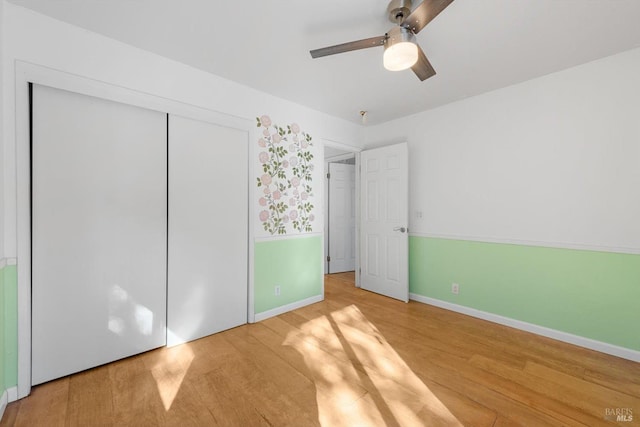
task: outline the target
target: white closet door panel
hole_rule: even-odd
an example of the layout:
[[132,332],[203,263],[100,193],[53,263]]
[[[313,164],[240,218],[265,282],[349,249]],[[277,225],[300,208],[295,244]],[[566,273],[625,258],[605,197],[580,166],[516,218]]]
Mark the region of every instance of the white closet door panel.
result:
[[164,345],[166,340],[166,114],[42,86],[34,85],[33,97],[32,198],[32,383],[37,384]]
[[248,188],[248,133],[208,123],[170,115],[169,130],[169,220],[168,315],[168,346],[192,340],[243,324],[247,322]]

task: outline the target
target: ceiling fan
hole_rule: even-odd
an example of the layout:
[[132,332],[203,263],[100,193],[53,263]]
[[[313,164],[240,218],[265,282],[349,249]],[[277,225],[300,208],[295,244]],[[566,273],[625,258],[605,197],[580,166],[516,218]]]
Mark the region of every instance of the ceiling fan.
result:
[[393,71],[397,71],[411,68],[420,80],[423,81],[437,73],[429,62],[423,50],[417,45],[415,35],[419,32],[454,0],[425,0],[411,12],[412,0],[391,0],[387,9],[389,20],[398,25],[391,28],[385,35],[322,48],[309,51],[312,58],[316,58],[356,50],[380,46],[384,46],[383,64],[386,69]]

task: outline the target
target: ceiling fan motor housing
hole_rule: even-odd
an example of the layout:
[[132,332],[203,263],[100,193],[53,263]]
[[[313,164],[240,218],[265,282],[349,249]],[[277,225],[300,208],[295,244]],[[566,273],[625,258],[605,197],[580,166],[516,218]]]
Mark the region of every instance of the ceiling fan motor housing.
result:
[[404,18],[408,16],[411,12],[412,0],[392,0],[389,4],[387,9],[388,13],[388,17],[391,22],[395,24],[400,24]]
[[385,48],[390,47],[398,43],[404,42],[408,42],[416,44],[416,37],[410,29],[402,27],[392,27],[386,34],[387,38],[385,42]]

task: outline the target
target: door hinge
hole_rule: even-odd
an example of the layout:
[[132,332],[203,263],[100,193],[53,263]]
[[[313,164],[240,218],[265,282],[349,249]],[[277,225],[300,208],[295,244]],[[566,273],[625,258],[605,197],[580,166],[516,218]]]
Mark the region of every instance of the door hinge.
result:
[[330,173],[327,173],[326,177],[328,178],[326,179],[330,179]]
[[326,262],[330,262],[331,258],[330,260],[330,256],[327,256],[326,260],[328,261]]

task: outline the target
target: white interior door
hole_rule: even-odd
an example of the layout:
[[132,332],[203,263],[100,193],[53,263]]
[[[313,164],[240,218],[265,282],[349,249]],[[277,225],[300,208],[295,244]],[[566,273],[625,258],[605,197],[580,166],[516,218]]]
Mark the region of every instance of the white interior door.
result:
[[167,207],[166,114],[42,86],[33,85],[32,182],[32,384],[37,384],[164,345],[166,338],[166,212]]
[[329,253],[329,273],[335,273],[355,270],[355,164],[329,163],[329,241],[328,245]]
[[167,342],[169,346],[192,340],[243,324],[247,322],[248,214],[248,132],[170,115],[169,130],[169,198],[168,333]]
[[361,152],[361,252],[361,287],[365,289],[407,302],[409,293],[408,284],[408,152],[406,143],[394,145]]

